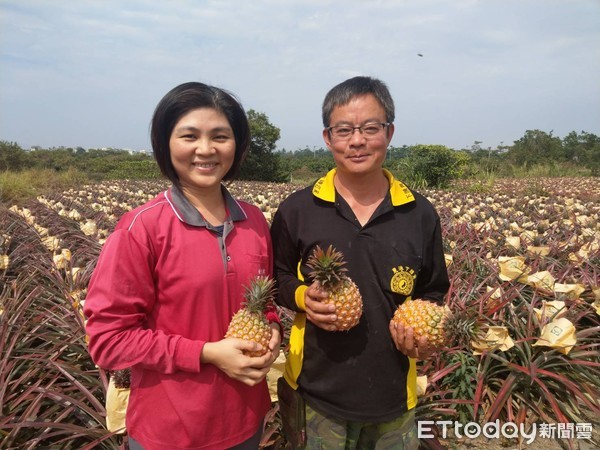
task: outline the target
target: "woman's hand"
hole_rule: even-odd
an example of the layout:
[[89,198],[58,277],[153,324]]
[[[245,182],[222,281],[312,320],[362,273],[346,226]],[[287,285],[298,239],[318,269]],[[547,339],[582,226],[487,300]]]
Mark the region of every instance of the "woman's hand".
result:
[[[205,343],[201,355],[201,362],[213,364],[225,373],[231,378],[252,386],[256,385],[264,379],[274,358],[272,350],[268,350],[265,355],[258,357],[245,356],[244,351],[257,351],[262,349],[261,345],[252,341],[245,340],[234,338],[228,338],[217,342],[209,342]],[[273,342],[273,336],[269,345]],[[276,347],[278,353],[278,344]]]
[[402,324],[398,324],[392,320],[389,325],[390,333],[396,347],[399,351],[412,358],[423,360],[428,358],[436,350],[430,346],[427,337],[415,338],[412,327],[405,328]]
[[308,320],[318,327],[328,331],[335,331],[337,327],[333,324],[337,319],[335,312],[335,306],[330,304],[323,303],[323,300],[329,297],[328,293],[321,289],[320,285],[316,282],[315,282],[305,290],[305,299],[304,297],[306,314]]

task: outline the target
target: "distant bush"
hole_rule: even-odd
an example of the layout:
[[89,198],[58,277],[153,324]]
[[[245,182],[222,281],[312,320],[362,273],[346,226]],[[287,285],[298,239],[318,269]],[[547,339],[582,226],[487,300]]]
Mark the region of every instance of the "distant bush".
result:
[[150,180],[163,178],[155,159],[144,159],[140,160],[125,161],[121,162],[115,167],[106,173],[104,175],[104,179],[119,179],[142,180]]
[[402,179],[409,185],[417,189],[422,189],[426,187],[433,188],[440,188],[447,187],[451,181],[461,177],[469,163],[469,157],[464,153],[455,151],[447,147],[440,145],[417,145],[412,147],[408,156],[399,161],[397,169],[400,174]]
[[512,164],[506,164],[500,175],[504,177],[524,178],[547,177],[583,177],[594,176],[593,171],[586,167],[568,162],[559,163],[555,161],[544,161],[534,164],[526,164],[519,166]]
[[66,170],[58,172],[50,169],[33,169],[16,172],[7,171],[0,173],[0,202],[8,205],[15,204],[19,204],[36,197],[43,192],[59,190],[65,190],[71,188],[78,187],[88,182],[88,176],[76,168],[70,168]]
[[32,177],[21,173],[6,171],[1,173],[0,174],[0,201],[5,204],[10,205],[14,203],[20,203],[24,201],[36,197],[37,189],[32,181]]

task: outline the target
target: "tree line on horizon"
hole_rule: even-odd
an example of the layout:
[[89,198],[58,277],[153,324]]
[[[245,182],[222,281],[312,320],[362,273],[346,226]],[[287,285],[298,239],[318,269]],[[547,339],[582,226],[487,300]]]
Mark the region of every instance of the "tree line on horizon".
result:
[[[485,148],[480,147],[481,141],[475,141],[471,148],[456,150],[443,145],[419,144],[409,146],[389,147],[384,166],[393,172],[410,185],[421,188],[428,187],[445,187],[454,179],[524,176],[537,173],[552,176],[573,174],[585,176],[600,176],[600,137],[592,133],[573,131],[563,138],[553,135],[553,131],[527,130],[523,136],[511,145]],[[153,179],[162,177],[151,154],[137,153],[119,149],[89,149],[64,147],[24,149],[14,142],[0,141],[0,172],[17,172],[42,169],[60,172],[77,170],[91,181],[111,179]],[[334,167],[333,157],[326,148],[305,148],[292,151],[277,150],[276,144],[280,137],[280,129],[272,124],[266,114],[249,109],[248,114],[252,136],[249,153],[242,167],[239,179],[274,182],[306,182],[312,180]]]

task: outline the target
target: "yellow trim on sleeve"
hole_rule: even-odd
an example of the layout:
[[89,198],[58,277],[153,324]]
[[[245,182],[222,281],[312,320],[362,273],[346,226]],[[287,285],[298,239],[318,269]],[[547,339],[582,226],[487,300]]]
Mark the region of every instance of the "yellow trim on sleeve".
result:
[[[288,353],[284,371],[284,377],[288,383],[293,389],[297,389],[298,385],[297,381],[302,369],[303,361],[304,338],[306,322],[306,313],[297,311],[291,328]],[[305,292],[309,286],[303,285],[299,285],[295,292],[295,302],[299,309],[305,312]],[[304,276],[302,275],[301,268],[302,261],[300,260],[297,267],[297,276],[300,281],[304,282]]]
[[416,359],[409,357],[409,370],[407,376],[407,409],[410,410],[414,408],[417,404],[417,376]]
[[306,314],[301,312],[297,312],[291,330],[289,343],[290,347],[285,367],[284,377],[293,389],[297,389],[298,385],[297,381],[302,369],[303,359],[304,337],[306,321]]
[[[305,285],[299,285],[295,292],[295,302],[299,309],[306,311],[305,304],[305,300],[304,298],[306,289],[309,287]],[[301,267],[302,261],[300,260],[297,266],[297,276],[300,281],[304,282],[304,278],[301,271]]]
[[302,261],[301,259],[298,263],[297,268],[297,276],[300,281],[304,282],[304,277],[301,271],[301,267]]
[[297,307],[303,311],[307,310],[306,309],[305,304],[305,292],[308,288],[309,287],[305,285],[301,285],[296,289],[295,296],[295,300]]

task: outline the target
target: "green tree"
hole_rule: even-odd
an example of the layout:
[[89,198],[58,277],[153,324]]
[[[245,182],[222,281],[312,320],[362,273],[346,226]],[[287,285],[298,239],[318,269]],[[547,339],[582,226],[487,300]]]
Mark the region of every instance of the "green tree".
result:
[[71,167],[75,166],[76,162],[76,153],[72,148],[60,147],[55,147],[48,149],[37,148],[28,153],[32,161],[32,167],[40,169],[51,169],[58,172],[67,170]]
[[508,153],[508,158],[516,164],[520,166],[528,166],[553,161],[559,161],[564,159],[561,139],[552,135],[552,131],[548,133],[535,129],[537,130],[527,130],[524,136],[515,142]]
[[19,171],[25,168],[29,165],[29,160],[25,151],[15,142],[0,141],[0,171]]
[[240,173],[240,178],[245,180],[268,181],[284,181],[285,177],[281,172],[279,165],[279,155],[275,153],[276,143],[280,137],[280,129],[270,123],[267,115],[250,109],[247,113],[250,127],[251,137],[250,148],[246,159],[242,165]]
[[562,141],[563,150],[566,160],[571,161],[575,163],[586,167],[591,170],[593,176],[600,176],[600,137],[593,134],[583,131],[579,134],[572,130]]
[[504,165],[506,147],[501,144],[494,149],[490,147],[482,148],[481,145],[482,141],[474,141],[474,144],[468,149],[462,149],[460,153],[464,153],[468,155],[470,162],[469,175],[475,177],[497,175],[500,173]]

